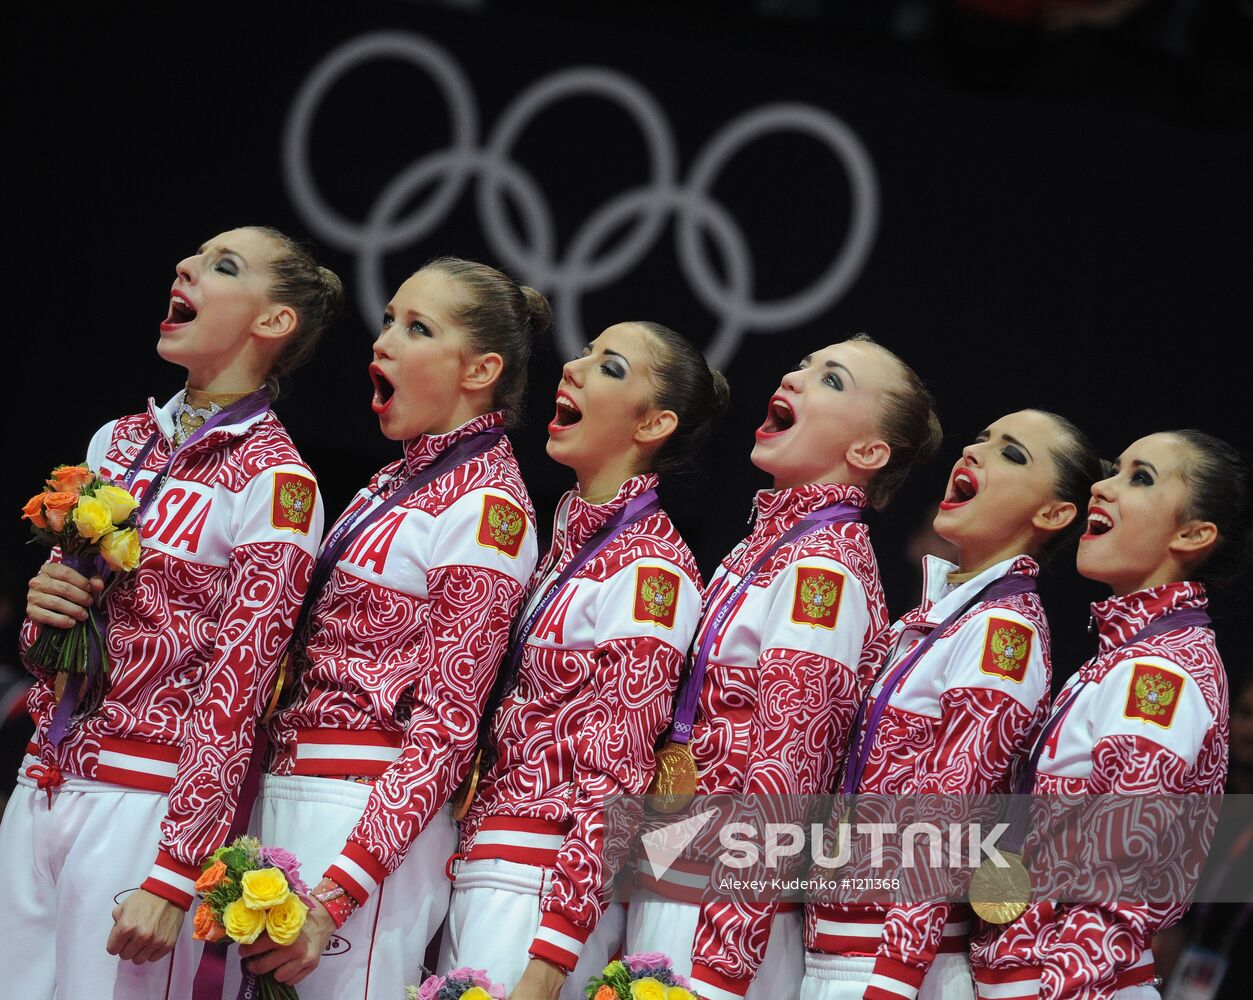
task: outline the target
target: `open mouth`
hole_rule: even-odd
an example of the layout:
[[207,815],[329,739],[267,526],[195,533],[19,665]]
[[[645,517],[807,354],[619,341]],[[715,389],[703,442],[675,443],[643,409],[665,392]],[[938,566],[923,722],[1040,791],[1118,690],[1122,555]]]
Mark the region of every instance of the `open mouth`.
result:
[[1086,531],[1084,537],[1089,538],[1098,537],[1112,530],[1114,526],[1112,518],[1105,512],[1098,508],[1092,508],[1088,514]]
[[966,468],[960,468],[953,474],[948,493],[940,505],[941,509],[948,510],[964,505],[974,498],[979,493],[979,484],[972,472]]
[[187,324],[196,318],[197,310],[181,293],[175,292],[171,296],[167,316],[162,325],[167,327]]
[[776,395],[770,400],[768,412],[765,420],[759,429],[758,433],[767,435],[781,433],[789,429],[795,425],[797,419],[794,411],[786,399]]
[[372,364],[369,370],[374,389],[372,404],[373,411],[380,414],[387,409],[395,395],[395,387],[381,370]]
[[563,394],[559,394],[556,399],[556,407],[554,416],[549,426],[550,431],[564,429],[574,425],[581,421],[583,415],[570,398]]

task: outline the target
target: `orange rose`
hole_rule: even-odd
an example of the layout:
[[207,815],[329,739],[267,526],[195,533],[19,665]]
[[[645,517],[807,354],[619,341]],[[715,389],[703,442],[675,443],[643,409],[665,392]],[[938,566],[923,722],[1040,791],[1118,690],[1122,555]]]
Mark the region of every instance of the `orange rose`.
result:
[[63,491],[55,491],[44,494],[43,504],[47,510],[56,510],[67,513],[75,507],[79,500],[79,494]]
[[49,496],[49,492],[43,492],[31,498],[24,506],[22,518],[30,520],[35,528],[44,529],[48,526],[42,510],[45,498]]
[[618,993],[611,987],[607,985],[602,985],[597,991],[592,1000],[617,1000]]
[[203,895],[212,891],[225,879],[227,872],[226,866],[220,861],[216,861],[201,874],[195,883],[194,888],[196,893]]
[[59,533],[64,529],[67,518],[79,501],[79,494],[67,492],[48,492],[43,495],[43,504],[46,514],[48,526],[53,532]]
[[193,936],[195,940],[214,942],[221,940],[225,937],[225,931],[213,910],[207,903],[202,903],[197,909],[194,915]]
[[92,472],[84,466],[62,466],[52,471],[47,484],[54,491],[78,493],[95,478]]

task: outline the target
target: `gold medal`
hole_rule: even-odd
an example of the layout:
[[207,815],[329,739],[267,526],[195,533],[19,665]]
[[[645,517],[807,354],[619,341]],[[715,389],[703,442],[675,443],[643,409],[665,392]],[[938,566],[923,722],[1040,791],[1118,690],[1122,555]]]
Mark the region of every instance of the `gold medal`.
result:
[[689,743],[668,741],[655,755],[656,771],[648,793],[652,797],[651,804],[654,809],[663,813],[674,813],[682,810],[690,803],[696,792],[698,773]]
[[469,811],[475,795],[480,776],[482,753],[481,747],[476,752],[471,769],[453,794],[449,801],[454,821],[460,822]]
[[992,924],[1008,924],[1019,918],[1026,910],[1030,900],[1031,882],[1020,855],[1002,850],[1001,855],[1007,863],[1007,867],[995,866],[991,860],[985,860],[971,878],[969,890],[970,904],[975,913],[985,921]]

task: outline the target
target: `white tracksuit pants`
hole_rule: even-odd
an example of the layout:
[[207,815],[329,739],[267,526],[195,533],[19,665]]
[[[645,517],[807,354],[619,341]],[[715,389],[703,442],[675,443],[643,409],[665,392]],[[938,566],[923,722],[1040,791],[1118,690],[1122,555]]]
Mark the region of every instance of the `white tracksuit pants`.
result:
[[167,795],[68,776],[49,798],[24,771],[37,760],[27,754],[0,829],[0,993],[23,1000],[184,1000],[189,997],[203,946],[192,940],[192,919],[186,918],[173,953],[158,962],[139,965],[108,954],[105,946],[114,924],[112,910],[148,877],[157,853],[161,822],[167,811]]
[[[411,847],[403,862],[333,935],[316,970],[297,986],[301,1000],[396,1000],[404,997],[405,985],[421,983],[423,958],[447,911],[449,887],[445,872],[446,859],[457,847],[457,833],[447,807],[439,811]],[[312,890],[338,855],[363,813],[372,785],[333,778],[265,775],[262,781],[249,830],[265,845],[286,848],[301,861],[301,876]],[[228,951],[223,1000],[235,1000],[241,976],[237,953]]]

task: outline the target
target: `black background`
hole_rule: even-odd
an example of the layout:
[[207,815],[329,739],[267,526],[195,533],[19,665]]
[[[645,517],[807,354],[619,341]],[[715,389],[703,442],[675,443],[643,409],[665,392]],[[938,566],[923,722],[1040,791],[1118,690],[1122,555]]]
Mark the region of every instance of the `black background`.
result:
[[[813,102],[842,118],[867,145],[880,183],[881,222],[869,260],[849,292],[822,317],[786,333],[746,335],[726,373],[733,387],[732,412],[703,459],[704,474],[666,487],[664,498],[707,573],[745,530],[752,492],[768,483],[747,461],[753,434],[779,376],[803,354],[864,329],[908,360],[936,391],[947,436],[944,450],[871,525],[894,615],[916,603],[916,574],[904,548],[962,445],[998,415],[1031,405],[1057,410],[1078,422],[1111,458],[1139,435],[1176,426],[1200,426],[1251,452],[1246,344],[1253,304],[1249,244],[1253,137],[1242,114],[1224,114],[1221,92],[1199,113],[1179,106],[1168,80],[1109,49],[1065,54],[1101,71],[1078,79],[1063,66],[1044,82],[1030,70],[996,86],[971,86],[935,46],[893,44],[835,21],[762,20],[719,6],[570,9],[557,4],[499,5],[477,15],[409,2],[335,4],[113,6],[80,12],[55,4],[8,14],[4,65],[6,418],[0,552],[17,602],[44,552],[25,547],[19,509],[52,464],[80,459],[91,431],[108,419],[173,395],[182,372],[158,360],[154,348],[176,262],[209,236],[240,224],[263,223],[308,236],[281,182],[281,127],[300,81],[338,43],[376,28],[418,32],[444,45],[471,77],[484,133],[518,91],[557,69],[586,64],[617,68],[659,99],[678,138],[681,177],[709,138],[731,118],[770,100]],[[774,299],[806,286],[836,252],[848,218],[848,185],[827,152],[807,138],[764,139],[736,156],[713,190],[750,239],[756,297]],[[342,213],[357,220],[398,170],[448,141],[447,115],[429,78],[396,62],[354,71],[325,104],[313,136],[318,183]],[[332,518],[369,474],[396,454],[369,409],[369,334],[355,303],[277,408],[318,477]],[[616,108],[584,98],[542,114],[514,151],[546,194],[564,239],[606,198],[644,180],[645,152],[629,119]],[[671,223],[645,261],[621,283],[582,302],[589,331],[626,318],[659,319],[704,344],[716,325],[677,270]],[[513,436],[543,524],[571,475],[542,453],[561,353],[549,342],[535,357],[526,423]],[[1058,683],[1090,652],[1085,603],[1104,594],[1063,559],[1046,576]],[[391,288],[429,257],[449,253],[493,261],[468,193],[432,236],[386,260]],[[1232,669],[1245,658],[1237,636],[1245,598],[1219,600],[1220,640]],[[318,247],[319,255],[353,286],[355,260]]]

